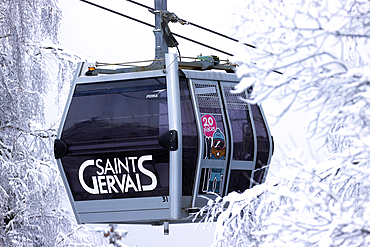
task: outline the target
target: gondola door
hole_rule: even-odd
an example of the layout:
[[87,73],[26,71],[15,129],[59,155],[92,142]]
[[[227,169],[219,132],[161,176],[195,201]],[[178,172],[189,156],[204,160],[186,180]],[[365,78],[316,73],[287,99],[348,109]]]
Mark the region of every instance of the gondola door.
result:
[[197,195],[206,195],[213,198],[216,194],[222,196],[226,182],[224,178],[227,170],[228,162],[231,148],[229,144],[230,136],[223,108],[224,108],[220,89],[217,81],[190,79],[190,83],[193,93],[196,116],[199,128],[199,154],[196,180],[194,189],[193,206],[198,207],[205,204],[205,199]]
[[[167,98],[166,77],[161,70],[134,74],[127,74],[97,77],[82,77],[77,79],[70,97],[56,144],[56,154],[64,153],[57,159],[72,204],[79,223],[122,222],[152,223],[157,220],[169,219],[169,151],[161,147],[158,142],[159,137],[169,130]],[[59,151],[64,149],[60,145],[65,145],[65,153]]]
[[224,109],[225,118],[228,126],[230,141],[230,153],[228,161],[227,168],[225,175],[226,186],[224,188],[225,195],[233,191],[242,192],[256,185],[264,182],[272,153],[272,141],[268,126],[267,126],[265,117],[259,104],[250,104],[248,101],[248,91],[237,93],[233,92],[235,85],[233,82],[219,81],[220,88]]
[[203,197],[214,198],[218,195],[223,196],[233,191],[242,192],[264,181],[272,152],[272,142],[266,120],[259,105],[249,104],[248,99],[248,92],[234,93],[232,91],[239,81],[235,75],[231,75],[219,73],[203,72],[205,74],[185,72],[189,80],[198,129],[198,140],[199,146],[196,176],[193,194],[192,206],[196,208],[204,205],[207,200]]
[[220,85],[224,102],[225,114],[228,122],[232,144],[230,158],[227,171],[227,184],[225,188],[225,195],[233,191],[242,192],[252,187],[254,183],[253,179],[256,167],[257,153],[257,137],[254,118],[252,112],[251,105],[247,102],[248,96],[248,92],[234,93],[232,92],[236,83],[222,82],[221,80]]

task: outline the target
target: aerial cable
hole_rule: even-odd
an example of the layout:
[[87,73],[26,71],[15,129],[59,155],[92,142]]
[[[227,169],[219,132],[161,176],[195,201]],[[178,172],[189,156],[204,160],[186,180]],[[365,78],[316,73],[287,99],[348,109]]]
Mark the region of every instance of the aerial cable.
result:
[[145,25],[149,26],[153,28],[155,28],[155,26],[151,24],[145,22],[132,17],[126,15],[115,11],[110,9],[94,3],[84,0],[79,0],[81,1],[89,4],[102,9],[110,12],[127,18],[138,22]]
[[[220,36],[226,38],[235,42],[240,42],[240,41],[236,39],[223,34],[212,30],[201,26],[194,23],[188,21],[182,20],[185,23],[204,30]],[[132,0],[125,0],[135,4],[148,9],[153,14],[155,9],[146,5],[140,3]],[[259,49],[255,46],[247,43],[243,43],[243,45],[256,49]],[[265,52],[270,53],[272,52],[265,51]]]
[[181,38],[192,42],[214,50],[229,56],[235,56],[232,54],[219,49],[205,44],[189,38],[183,36],[175,33],[172,33],[173,35]]
[[132,0],[125,0],[127,1],[135,4],[148,9],[150,12],[154,12],[156,10],[153,8],[148,6],[137,2]]
[[[155,28],[155,25],[153,25],[143,21],[137,19],[118,12],[102,6],[88,1],[86,0],[79,0],[81,1],[89,4],[102,9],[110,12],[127,18],[140,23],[146,25],[150,27]],[[211,46],[205,44],[197,41],[175,33],[172,33],[173,35],[189,41],[203,46],[208,48],[230,56],[234,56],[233,54],[229,53]],[[127,1],[133,2],[135,1],[128,0]]]
[[[191,22],[187,22],[188,24],[204,30],[215,34],[228,39],[236,42],[240,42],[240,41],[236,39],[225,35],[220,33],[207,28],[201,26]],[[257,47],[253,45],[247,43],[243,43],[243,45],[248,46],[252,48],[257,49]]]

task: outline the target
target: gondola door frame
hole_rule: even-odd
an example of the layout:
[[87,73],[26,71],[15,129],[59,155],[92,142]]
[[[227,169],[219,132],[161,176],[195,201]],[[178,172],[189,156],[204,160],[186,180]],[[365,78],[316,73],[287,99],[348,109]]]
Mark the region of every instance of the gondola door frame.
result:
[[[68,112],[70,103],[71,103],[74,92],[74,90],[71,90],[76,87],[77,81],[80,75],[82,70],[85,63],[80,61],[77,65],[76,71],[72,80],[71,87],[71,89],[68,96],[65,109],[64,108],[63,114],[61,119],[61,123],[58,130],[56,138],[59,139],[61,138],[65,122]],[[77,208],[72,194],[72,190],[71,189],[62,165],[61,159],[56,159],[58,168],[61,175],[62,179],[68,198],[70,202],[71,207],[76,218],[76,220],[79,224],[81,223],[81,219]]]
[[170,214],[170,218],[173,220],[181,219],[181,209],[182,187],[182,131],[181,118],[180,95],[179,79],[178,70],[178,59],[177,54],[168,53],[165,55],[166,67],[167,100],[168,110],[169,130],[176,130],[178,137],[178,149],[175,151],[170,151],[169,174],[170,175],[169,182],[169,192]]
[[[170,211],[169,198],[161,196],[130,198],[122,198],[98,200],[75,201],[73,196],[71,187],[68,181],[61,158],[57,158],[57,162],[67,194],[77,221],[79,224],[84,223],[109,223],[114,222],[148,224],[153,224],[158,222],[171,221]],[[129,81],[135,79],[159,77],[166,76],[165,71],[161,70],[148,71],[133,73],[124,73],[111,75],[95,76],[84,76],[85,63],[79,63],[73,80],[71,88],[61,120],[61,124],[58,131],[57,139],[61,139],[62,134],[68,113],[77,85],[90,84],[120,81]],[[179,146],[181,151],[181,135],[179,135],[180,141]],[[174,117],[172,116],[169,120]]]

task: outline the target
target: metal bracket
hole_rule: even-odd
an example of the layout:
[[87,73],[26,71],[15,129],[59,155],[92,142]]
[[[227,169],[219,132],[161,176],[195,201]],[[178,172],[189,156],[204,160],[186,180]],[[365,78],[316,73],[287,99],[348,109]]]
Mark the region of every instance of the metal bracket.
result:
[[176,130],[170,130],[161,135],[158,141],[161,146],[165,149],[171,151],[176,151],[178,148],[178,134]]
[[164,235],[169,235],[169,222],[164,222],[163,226],[164,228]]
[[56,159],[59,159],[63,157],[67,153],[68,149],[68,148],[65,142],[59,139],[55,139],[54,144],[54,155]]
[[179,18],[174,14],[165,10],[162,10],[160,14],[160,23],[162,35],[165,42],[168,47],[176,47],[178,46],[178,42],[177,41],[172,34],[169,28],[168,23],[171,22],[177,22],[177,21]]

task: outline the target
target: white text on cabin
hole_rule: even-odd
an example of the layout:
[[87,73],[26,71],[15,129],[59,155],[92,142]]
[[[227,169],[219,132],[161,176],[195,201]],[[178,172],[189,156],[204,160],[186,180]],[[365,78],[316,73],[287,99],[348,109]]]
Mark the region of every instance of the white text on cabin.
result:
[[[79,181],[84,190],[91,194],[125,193],[129,192],[129,190],[133,190],[134,192],[151,191],[155,189],[157,185],[157,179],[154,173],[144,167],[143,162],[152,160],[152,154],[139,157],[126,157],[123,161],[118,158],[113,158],[113,165],[110,159],[105,159],[87,160],[83,162],[79,169]],[[89,187],[84,180],[84,171],[89,166],[95,166],[100,170],[96,171],[96,176],[92,176],[93,187]],[[151,184],[142,185],[140,179],[139,173],[149,177],[151,180]]]

